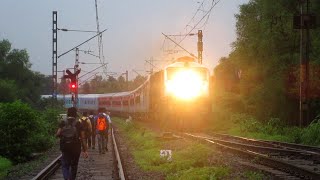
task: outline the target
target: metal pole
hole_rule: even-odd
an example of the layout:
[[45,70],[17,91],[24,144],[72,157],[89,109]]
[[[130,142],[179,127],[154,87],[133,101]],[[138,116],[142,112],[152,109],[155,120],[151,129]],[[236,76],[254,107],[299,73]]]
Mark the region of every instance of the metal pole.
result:
[[[60,81],[64,82],[62,83],[63,89],[63,101],[65,105],[65,94],[67,90],[66,85],[66,79],[65,78],[61,78],[63,79]],[[66,77],[65,76],[65,70],[63,70],[63,77]]]
[[[306,68],[305,81],[306,82],[305,89],[305,103],[306,107],[305,118],[306,124],[307,126],[310,122],[309,115],[309,81],[309,64],[310,58],[309,60],[310,43],[310,25],[311,25],[309,21],[308,20],[306,31],[306,41],[305,48],[306,46],[305,55]],[[309,0],[307,0],[307,13],[309,16]]]
[[[76,83],[75,94],[74,103],[74,107],[77,107],[78,99],[78,75],[76,75]],[[74,73],[75,74],[78,69],[79,65],[79,48],[76,48],[76,56],[75,60]]]
[[[299,126],[301,127],[305,125],[309,122],[308,117],[308,113],[309,109],[308,105],[308,101],[309,71],[309,52],[308,54],[309,48],[309,22],[304,19],[305,18],[303,10],[304,10],[304,1],[301,1],[301,7],[300,12],[301,10],[301,15],[300,20],[301,26],[305,26],[305,28],[301,28],[300,31],[300,113]],[[309,1],[307,0],[307,14],[309,13],[308,11]]]
[[128,82],[129,84],[128,77],[128,71],[126,69],[126,88],[127,92],[129,89],[129,85]]
[[198,30],[198,45],[197,43],[198,47],[198,61],[201,65],[202,63],[202,57],[203,47],[203,43],[202,39],[203,37],[202,30]]
[[57,99],[57,11],[53,11],[52,18],[52,53],[52,97],[53,99]]

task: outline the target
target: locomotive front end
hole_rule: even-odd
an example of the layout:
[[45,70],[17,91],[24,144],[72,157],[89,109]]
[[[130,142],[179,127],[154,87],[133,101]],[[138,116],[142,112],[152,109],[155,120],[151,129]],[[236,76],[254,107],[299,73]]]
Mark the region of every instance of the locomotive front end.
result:
[[201,129],[206,125],[205,120],[208,116],[211,109],[210,91],[209,87],[210,75],[208,68],[192,60],[184,59],[171,64],[164,69],[164,100],[164,108],[167,115],[165,118],[170,123],[175,124],[172,126],[184,129]]
[[170,67],[166,69],[165,86],[165,92],[166,96],[171,96],[176,98],[180,100],[193,100],[197,98],[207,97],[209,94],[209,84],[208,80],[209,78],[208,71],[206,68],[202,67]]

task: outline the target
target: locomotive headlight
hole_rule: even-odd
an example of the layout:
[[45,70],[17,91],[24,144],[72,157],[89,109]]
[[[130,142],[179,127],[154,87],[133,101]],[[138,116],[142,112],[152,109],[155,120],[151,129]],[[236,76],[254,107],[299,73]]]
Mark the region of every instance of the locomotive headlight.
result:
[[201,77],[198,73],[189,69],[185,69],[177,72],[172,76],[172,79],[166,81],[166,93],[171,94],[180,99],[186,99],[184,100],[192,99],[201,95],[204,89],[206,89],[204,82]]

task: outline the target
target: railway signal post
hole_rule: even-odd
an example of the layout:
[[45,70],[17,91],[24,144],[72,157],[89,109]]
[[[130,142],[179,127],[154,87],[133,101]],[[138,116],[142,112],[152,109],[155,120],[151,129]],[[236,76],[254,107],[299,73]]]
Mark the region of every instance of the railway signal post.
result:
[[78,95],[78,82],[77,84],[78,78],[78,74],[79,74],[81,70],[79,69],[76,70],[75,73],[73,73],[69,70],[67,69],[66,71],[67,75],[64,75],[64,78],[68,78],[72,81],[71,82],[69,85],[70,90],[72,94],[72,97],[73,107],[77,107]]

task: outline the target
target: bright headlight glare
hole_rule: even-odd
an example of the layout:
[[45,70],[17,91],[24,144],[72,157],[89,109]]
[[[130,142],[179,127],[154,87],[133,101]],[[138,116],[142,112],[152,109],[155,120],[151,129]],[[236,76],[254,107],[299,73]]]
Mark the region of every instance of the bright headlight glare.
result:
[[187,69],[188,70],[183,70],[176,72],[173,76],[171,80],[166,81],[166,92],[172,94],[176,97],[182,99],[191,99],[200,96],[202,92],[206,89],[207,89],[205,84],[198,73]]

